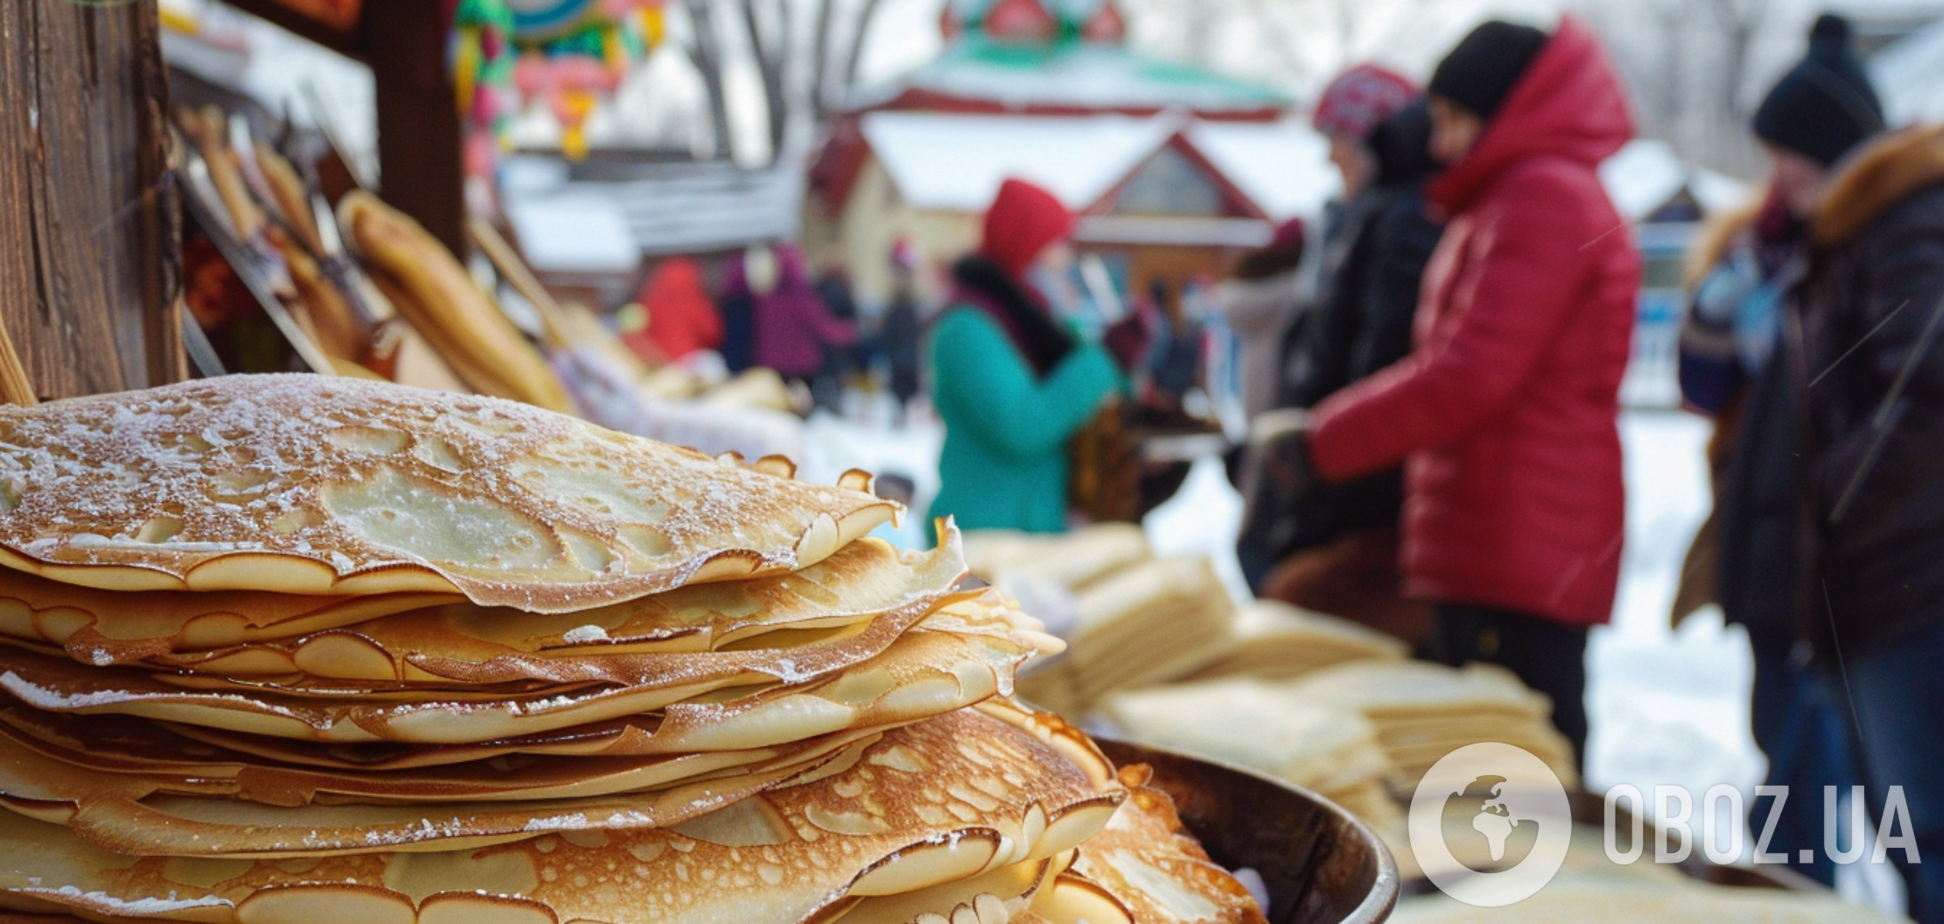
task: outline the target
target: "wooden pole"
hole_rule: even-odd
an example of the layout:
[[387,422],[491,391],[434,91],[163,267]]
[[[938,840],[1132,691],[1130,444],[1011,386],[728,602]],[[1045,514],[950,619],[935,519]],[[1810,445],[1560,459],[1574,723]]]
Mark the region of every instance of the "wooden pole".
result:
[[166,75],[160,54],[156,0],[109,4],[50,0],[0,0],[0,150],[7,154],[0,162],[0,317],[25,379],[40,397],[63,397],[166,384],[187,377],[179,317],[172,307],[180,284],[179,208],[176,190],[167,180]]
[[372,71],[376,90],[380,193],[388,203],[408,214],[462,259],[469,251],[464,193],[462,129],[455,90],[446,61],[447,27],[443,0],[365,0],[356,43]]

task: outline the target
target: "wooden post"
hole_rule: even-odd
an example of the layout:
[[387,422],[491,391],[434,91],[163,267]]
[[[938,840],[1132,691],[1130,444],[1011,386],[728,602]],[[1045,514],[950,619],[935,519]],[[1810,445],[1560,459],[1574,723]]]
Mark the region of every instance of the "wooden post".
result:
[[0,317],[36,392],[43,397],[65,397],[170,383],[187,377],[176,298],[180,287],[179,204],[175,188],[167,182],[166,73],[161,60],[155,0],[109,3],[62,0],[0,0]]
[[376,91],[380,191],[386,201],[412,217],[462,260],[469,251],[464,194],[462,132],[455,91],[447,63],[447,25],[443,0],[365,0],[356,40],[361,54],[372,69]]
[[279,0],[223,0],[228,4],[366,64],[372,71],[376,93],[380,193],[387,202],[414,218],[432,235],[461,257],[469,252],[464,193],[462,125],[447,61],[448,24],[445,0],[363,0],[355,30],[348,33],[316,21]]

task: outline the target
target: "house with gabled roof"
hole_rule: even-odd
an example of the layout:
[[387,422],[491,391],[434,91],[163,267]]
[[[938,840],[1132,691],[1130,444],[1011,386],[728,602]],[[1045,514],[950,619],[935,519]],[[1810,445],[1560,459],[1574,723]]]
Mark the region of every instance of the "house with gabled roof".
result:
[[1198,276],[1216,276],[1240,251],[1267,241],[1277,221],[1316,213],[1338,187],[1323,140],[1290,113],[1291,101],[1275,90],[1140,55],[1125,45],[1125,20],[1115,0],[951,0],[941,16],[947,44],[941,56],[889,86],[863,89],[849,110],[834,120],[811,167],[807,239],[814,245],[840,243],[853,283],[866,298],[883,297],[889,285],[888,253],[894,241],[909,240],[928,258],[947,261],[976,244],[982,212],[1005,177],[1019,177],[1045,186],[1082,217],[1076,243],[1103,258],[1123,284],[1139,290],[1156,278],[1176,285]]

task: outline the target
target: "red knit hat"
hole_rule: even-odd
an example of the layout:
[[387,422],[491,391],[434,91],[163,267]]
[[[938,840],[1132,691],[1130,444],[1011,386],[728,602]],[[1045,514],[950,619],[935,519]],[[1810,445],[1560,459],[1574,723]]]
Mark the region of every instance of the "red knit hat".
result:
[[1019,179],[1007,179],[1002,184],[985,217],[980,252],[1011,276],[1018,279],[1048,246],[1071,237],[1075,222],[1074,216],[1053,194],[1040,187]]
[[1333,80],[1317,102],[1313,115],[1313,126],[1324,135],[1341,135],[1361,139],[1367,137],[1376,125],[1414,100],[1421,93],[1416,85],[1406,77],[1374,64],[1366,63],[1354,66]]

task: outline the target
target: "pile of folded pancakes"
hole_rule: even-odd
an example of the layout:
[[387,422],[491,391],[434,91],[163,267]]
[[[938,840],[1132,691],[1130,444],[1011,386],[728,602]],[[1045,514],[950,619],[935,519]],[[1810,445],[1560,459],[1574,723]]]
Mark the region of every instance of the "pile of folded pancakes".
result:
[[1202,853],[1140,768],[1114,769],[1078,730],[1009,699],[1015,669],[1060,644],[997,592],[966,588],[956,532],[942,524],[938,550],[907,555],[865,535],[896,513],[857,472],[831,487],[796,482],[786,461],[709,458],[506,401],[311,376],[240,376],[0,412],[0,909],[94,920],[449,922],[1063,922],[1262,921],[1246,890]]

